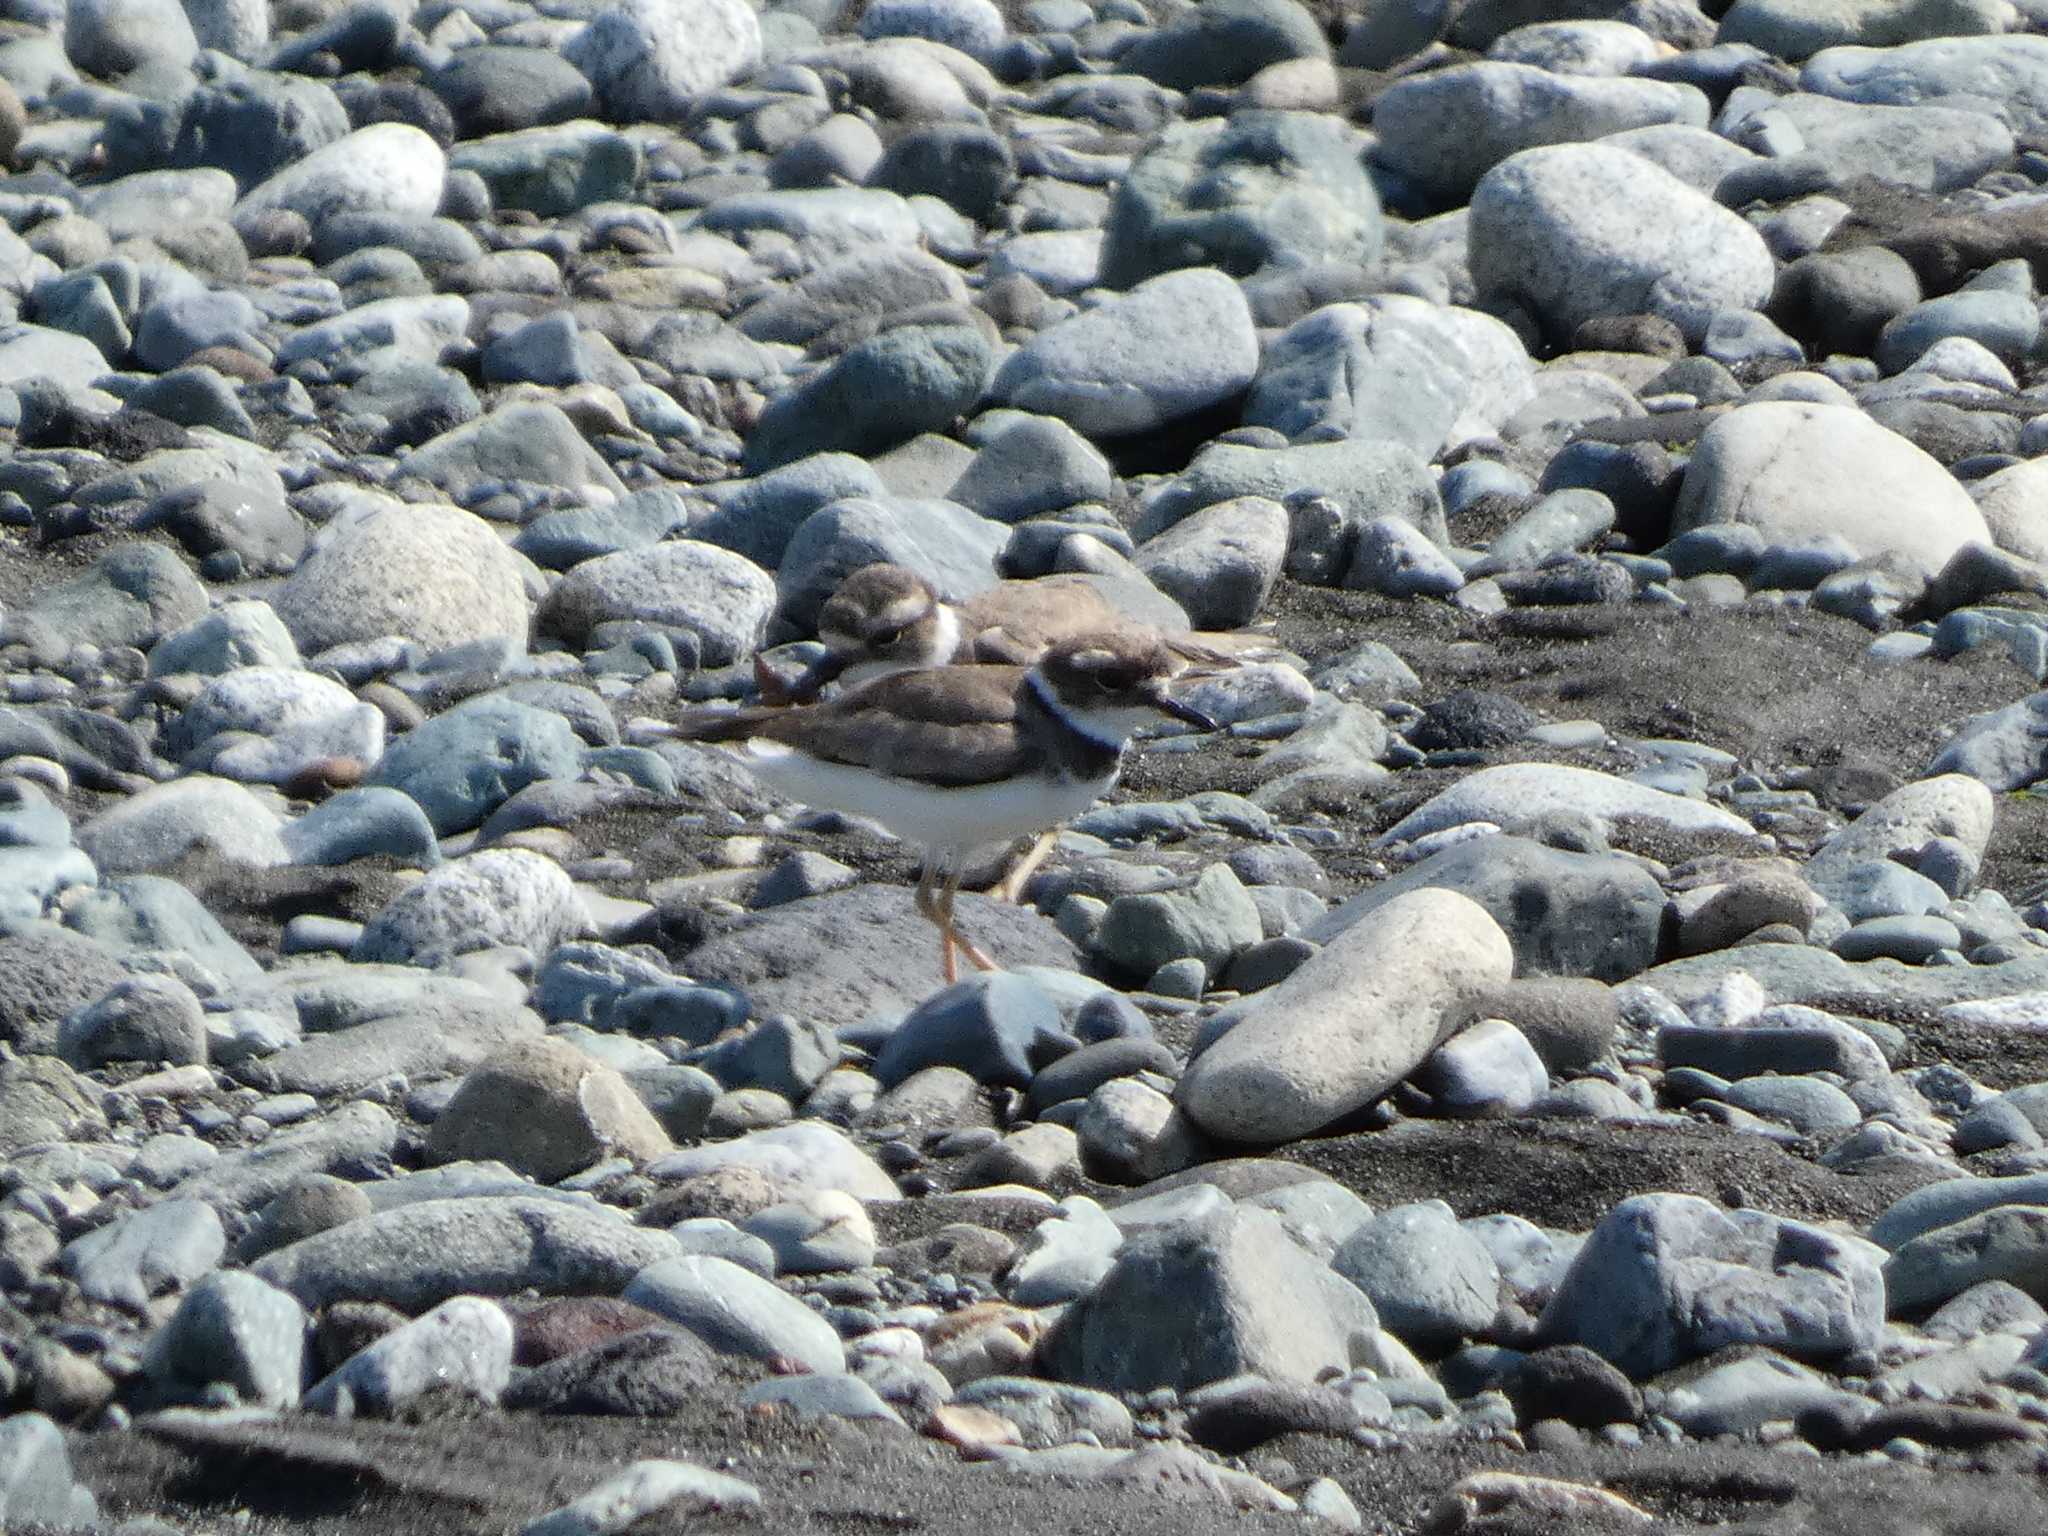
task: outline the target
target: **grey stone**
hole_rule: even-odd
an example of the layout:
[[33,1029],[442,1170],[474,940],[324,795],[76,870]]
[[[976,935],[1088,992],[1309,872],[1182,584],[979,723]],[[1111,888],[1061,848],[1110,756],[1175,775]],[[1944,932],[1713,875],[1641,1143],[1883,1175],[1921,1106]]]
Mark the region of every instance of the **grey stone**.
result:
[[542,780],[573,777],[581,768],[583,747],[563,716],[499,697],[487,696],[469,701],[415,729],[391,744],[375,771],[373,783],[401,790],[419,803],[438,833],[445,835],[473,828],[517,791]]
[[230,1387],[241,1404],[266,1409],[292,1409],[299,1404],[304,1366],[307,1319],[297,1300],[243,1271],[226,1269],[204,1277],[189,1290],[167,1323],[151,1337],[143,1365],[152,1390],[168,1402],[198,1402],[218,1383]]
[[1241,110],[1228,117],[1171,124],[1136,158],[1118,186],[1102,235],[1099,278],[1103,285],[1121,289],[1181,268],[1213,266],[1235,276],[1326,262],[1372,263],[1380,255],[1386,234],[1378,197],[1364,163],[1364,136],[1332,114]]
[[744,1233],[765,1243],[771,1251],[773,1270],[788,1274],[809,1274],[858,1269],[874,1263],[877,1247],[875,1230],[861,1203],[842,1191],[810,1191],[796,1199],[764,1209],[746,1219]]
[[1289,517],[1282,505],[1265,497],[1249,496],[1207,505],[1145,543],[1135,556],[1136,567],[1187,612],[1190,622],[1198,628],[1225,629],[1247,625],[1260,613],[1278,578],[1288,550]]
[[1449,542],[1442,505],[1426,464],[1414,450],[1398,443],[1341,441],[1272,449],[1217,442],[1204,449],[1179,476],[1145,501],[1135,533],[1147,539],[1206,506],[1237,497],[1260,496],[1283,502],[1296,493],[1312,491],[1337,503],[1353,527],[1381,515],[1403,516],[1438,545]]
[[418,801],[398,789],[373,785],[344,790],[281,829],[280,836],[293,864],[311,867],[338,867],[364,857],[387,856],[417,867],[432,867],[440,858],[435,830]]
[[1527,1111],[1550,1086],[1545,1062],[1522,1032],[1507,1020],[1482,1019],[1445,1042],[1417,1071],[1415,1082],[1432,1097],[1436,1112],[1453,1117],[1510,1116]]
[[993,358],[989,339],[980,327],[964,319],[939,323],[898,325],[849,348],[824,370],[772,401],[748,439],[745,468],[756,475],[820,453],[845,451],[869,456],[928,430],[945,430],[979,398]]
[[579,564],[551,589],[535,616],[540,631],[582,644],[598,624],[620,621],[643,622],[695,637],[703,665],[726,665],[760,648],[776,598],[773,580],[746,558],[711,544],[685,539],[610,554]]
[[189,64],[200,49],[190,19],[178,0],[80,0],[79,4],[67,5],[63,14],[63,44],[70,61],[89,73],[112,78],[159,60],[175,65]]
[[989,388],[995,397],[1024,410],[1060,417],[1088,437],[1110,437],[1151,430],[1225,401],[1245,388],[1256,374],[1258,359],[1250,312],[1236,283],[1213,268],[1198,268],[1149,279],[1123,296],[1043,330],[1002,364]]
[[1368,1219],[1348,1236],[1331,1259],[1331,1267],[1371,1299],[1383,1327],[1414,1348],[1434,1354],[1488,1327],[1500,1307],[1498,1267],[1483,1245],[1459,1227],[1449,1207],[1438,1201],[1425,1201],[1384,1211]]
[[1377,1333],[1377,1318],[1363,1294],[1292,1243],[1273,1215],[1250,1209],[1231,1209],[1205,1221],[1163,1228],[1128,1241],[1096,1289],[1065,1311],[1041,1346],[1041,1366],[1051,1378],[1110,1391],[1184,1390],[1249,1372],[1282,1381],[1313,1382],[1326,1370],[1346,1371],[1366,1356]]
[[1469,438],[1494,432],[1531,396],[1531,365],[1514,333],[1492,316],[1399,294],[1381,294],[1361,302],[1325,305],[1294,323],[1266,348],[1244,412],[1247,424],[1270,426],[1295,439],[1336,428],[1348,439],[1400,442],[1428,459]]
[[1630,1197],[1612,1209],[1583,1245],[1543,1316],[1544,1331],[1553,1338],[1585,1345],[1637,1379],[1733,1344],[1764,1345],[1796,1358],[1826,1361],[1875,1346],[1883,1326],[1886,1281],[1867,1244],[1747,1208],[1725,1212],[1691,1195],[1653,1194]]
[[205,590],[173,552],[157,543],[129,543],[112,548],[80,576],[42,591],[13,621],[17,636],[59,656],[75,645],[88,644],[106,648],[125,645],[147,650],[163,637],[204,616],[208,606]]
[[2038,1301],[2048,1289],[2041,1281],[2043,1251],[2048,1242],[2048,1209],[2024,1204],[2001,1204],[1899,1242],[1883,1267],[1888,1304],[1894,1314],[1910,1315],[1938,1306],[1977,1284],[2002,1280],[2018,1287]]
[[883,562],[903,565],[923,576],[944,597],[957,600],[983,591],[996,581],[995,561],[1008,535],[1003,525],[977,516],[949,501],[884,497],[839,499],[816,511],[798,527],[783,554],[777,576],[781,616],[805,631],[814,627],[818,613],[846,576],[868,564]]
[[2048,39],[2032,36],[1964,36],[1905,42],[1881,49],[1829,48],[1811,58],[1800,75],[1802,89],[1853,101],[1912,106],[1936,97],[1970,96],[1991,104],[2000,118],[2018,134],[2035,134],[2048,126]]
[[1375,105],[1376,159],[1421,189],[1437,205],[1465,200],[1485,172],[1514,153],[1539,146],[1590,141],[1631,129],[1667,124],[1706,128],[1710,111],[1706,96],[1691,86],[1644,79],[1569,75],[1527,63],[1490,60],[1432,71],[1395,83]]
[[1423,1060],[1453,1025],[1448,1015],[1465,993],[1506,981],[1515,960],[1507,938],[1483,908],[1454,892],[1424,888],[1398,895],[1379,909],[1373,922],[1340,931],[1314,956],[1279,984],[1234,1007],[1235,1022],[1190,1064],[1180,1081],[1176,1099],[1198,1127],[1223,1139],[1270,1144],[1307,1134],[1375,1101]]
[[592,86],[574,64],[548,49],[484,44],[458,50],[448,62],[428,76],[426,83],[447,105],[463,138],[468,139],[565,121],[585,115],[593,98]]
[[383,212],[426,218],[437,212],[445,183],[446,163],[442,150],[426,132],[405,122],[378,122],[360,128],[284,167],[244,195],[234,208],[237,227],[246,227],[254,217],[280,210],[298,213],[316,228],[325,218],[348,212]]
[[617,1156],[644,1163],[671,1149],[669,1137],[617,1070],[557,1038],[520,1042],[497,1052],[469,1073],[428,1133],[428,1148],[436,1160],[446,1162],[490,1156],[542,1183],[556,1183],[604,1159]]
[[60,1257],[60,1268],[88,1298],[141,1313],[153,1298],[180,1291],[215,1268],[224,1255],[227,1240],[215,1209],[200,1200],[178,1198],[163,1201],[91,1231],[69,1242]]
[[722,1353],[767,1363],[785,1359],[813,1372],[842,1372],[845,1368],[844,1349],[830,1325],[794,1297],[739,1266],[715,1257],[693,1256],[663,1260],[640,1271],[624,1289],[623,1298],[674,1322]]
[[1114,494],[1116,480],[1107,461],[1093,446],[1056,417],[1024,417],[1017,419],[984,442],[964,472],[947,492],[947,497],[992,520],[1011,524],[1082,503],[1106,500]]
[[46,1526],[58,1530],[84,1530],[96,1525],[97,1511],[90,1494],[74,1481],[64,1433],[50,1418],[39,1412],[20,1412],[0,1421],[0,1520],[25,1527]]
[[1713,313],[1726,308],[1760,308],[1770,293],[1776,268],[1762,239],[1746,222],[1645,159],[1599,144],[1568,144],[1524,150],[1486,172],[1472,196],[1469,236],[1472,277],[1481,298],[1518,305],[1549,334],[1563,341],[1586,319],[1605,314],[1650,313],[1671,319],[1692,339],[1702,338]]
[[21,1052],[50,1055],[57,1053],[60,1029],[67,1015],[90,1004],[127,978],[127,972],[103,947],[60,927],[39,925],[0,939],[0,1037]]
[[395,1416],[426,1395],[470,1397],[494,1406],[510,1381],[514,1339],[512,1323],[502,1306],[477,1296],[455,1296],[388,1333],[355,1354],[306,1393],[306,1410],[341,1418]]
[[140,1062],[177,1066],[207,1061],[206,1027],[199,1000],[185,984],[170,976],[144,975],[123,979],[94,1001],[65,1018],[59,1037],[59,1050],[73,1065],[89,1068],[116,1062]]
[[1178,90],[1243,83],[1269,65],[1291,59],[1328,57],[1328,45],[1310,12],[1292,0],[1223,0],[1187,13],[1180,21],[1143,36],[1121,56],[1120,65],[1129,71]]
[[1093,943],[1097,953],[1122,970],[1142,978],[1175,959],[1190,958],[1200,961],[1208,978],[1218,977],[1237,954],[1264,936],[1257,912],[1240,881],[1226,864],[1209,865],[1189,891],[1122,895],[1113,900]]
[[421,478],[459,497],[483,481],[517,480],[576,491],[623,495],[626,487],[558,405],[543,400],[503,404],[481,417],[456,426],[412,450],[399,463],[399,474]]
[[431,1200],[399,1206],[303,1240],[262,1258],[252,1268],[259,1277],[314,1309],[349,1300],[380,1301],[417,1314],[455,1295],[504,1296],[532,1287],[550,1295],[618,1295],[639,1272],[677,1252],[667,1233],[638,1228],[608,1211],[537,1197],[505,1195]]
[[1307,926],[1304,937],[1325,945],[1408,892],[1432,887],[1455,891],[1478,903],[1499,924],[1513,946],[1517,970],[1523,974],[1590,977],[1613,982],[1636,974],[1656,961],[1665,902],[1661,887],[1641,866],[1616,855],[1571,853],[1517,837],[1495,836],[1454,844],[1349,900]]

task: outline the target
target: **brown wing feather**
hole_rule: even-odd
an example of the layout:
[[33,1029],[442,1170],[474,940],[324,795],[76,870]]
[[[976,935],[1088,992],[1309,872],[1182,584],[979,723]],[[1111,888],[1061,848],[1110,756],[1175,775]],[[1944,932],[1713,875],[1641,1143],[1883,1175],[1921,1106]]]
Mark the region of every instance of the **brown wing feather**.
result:
[[1002,583],[957,605],[963,632],[977,661],[1028,666],[1053,644],[1076,634],[1120,626],[1120,615],[1089,580],[1077,574],[1062,574],[1040,578]]
[[1016,693],[1024,671],[1015,667],[963,666],[919,670],[886,676],[828,702],[801,710],[770,711],[742,734],[796,746],[818,758],[954,787],[983,784],[1007,778],[1030,767],[1032,757],[1015,732]]

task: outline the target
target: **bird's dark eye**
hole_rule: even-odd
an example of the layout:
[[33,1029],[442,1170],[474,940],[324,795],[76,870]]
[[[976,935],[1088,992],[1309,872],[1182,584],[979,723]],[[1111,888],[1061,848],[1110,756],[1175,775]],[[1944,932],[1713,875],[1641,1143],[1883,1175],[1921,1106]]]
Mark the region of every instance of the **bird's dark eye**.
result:
[[890,629],[871,633],[871,641],[875,644],[885,646],[894,644],[903,637],[904,629],[901,625]]
[[1098,691],[1108,694],[1128,691],[1132,684],[1129,676],[1119,672],[1106,671],[1095,673],[1092,678],[1093,685]]

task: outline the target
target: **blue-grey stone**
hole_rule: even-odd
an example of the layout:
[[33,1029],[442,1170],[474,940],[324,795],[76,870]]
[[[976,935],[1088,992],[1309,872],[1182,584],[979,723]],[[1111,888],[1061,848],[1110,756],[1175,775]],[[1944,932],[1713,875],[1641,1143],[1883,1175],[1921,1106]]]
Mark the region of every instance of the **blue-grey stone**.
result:
[[552,1023],[575,1022],[606,1028],[619,1001],[638,988],[671,984],[673,979],[667,968],[644,956],[596,942],[575,942],[558,945],[550,952],[534,981],[532,1006]]
[[584,561],[624,550],[650,547],[688,525],[693,512],[689,500],[677,489],[664,486],[642,489],[606,505],[547,512],[526,523],[513,543],[518,551],[546,569],[566,570]]
[[255,977],[261,969],[256,962],[185,886],[158,875],[126,875],[103,883],[71,901],[64,910],[64,925],[102,944],[117,957],[165,953],[187,955],[215,976],[233,982]]
[[1543,1331],[1556,1341],[1582,1343],[1637,1379],[1733,1345],[1763,1345],[1795,1358],[1825,1361],[1875,1347],[1884,1327],[1885,1277],[1863,1243],[1752,1209],[1722,1210],[1694,1196],[1651,1193],[1628,1198],[1613,1208],[1584,1243],[1543,1315]]
[[372,782],[401,790],[420,804],[437,833],[443,836],[476,827],[498,805],[521,788],[543,779],[572,777],[580,770],[583,746],[562,716],[501,699],[483,698],[457,707],[393,741],[376,770]]
[[1589,976],[1608,981],[1621,981],[1652,965],[1658,957],[1665,902],[1663,890],[1641,865],[1617,855],[1570,852],[1506,835],[1476,839],[1451,846],[1341,904],[1308,927],[1302,937],[1323,944],[1405,892],[1430,886],[1454,890],[1481,904],[1501,926],[1515,948],[1518,975]]
[[163,1201],[88,1232],[69,1243],[60,1255],[59,1266],[87,1298],[136,1312],[142,1312],[153,1298],[181,1290],[216,1268],[225,1253],[226,1236],[215,1210],[203,1201],[183,1198]]
[[679,981],[670,981],[637,987],[618,998],[608,1012],[610,1027],[644,1038],[673,1038],[689,1045],[705,1045],[727,1031],[745,1023],[751,1009],[745,994],[736,988]]
[[884,1087],[892,1087],[929,1066],[957,1066],[985,1083],[1025,1087],[1040,1066],[1073,1046],[1073,1038],[1064,1031],[1056,1006],[1044,991],[1024,978],[998,972],[969,978],[943,990],[915,1008],[888,1036],[876,1058],[874,1073]]
[[971,408],[982,392],[993,357],[991,342],[980,326],[964,319],[951,322],[906,324],[885,331],[846,350],[824,370],[770,402],[747,441],[744,465],[749,474],[760,474],[820,453],[839,452],[872,455],[929,430],[942,430]]
[[880,477],[864,460],[846,453],[824,453],[757,476],[701,488],[714,505],[710,516],[691,529],[692,536],[737,551],[769,569],[780,568],[794,534],[814,513],[842,499],[881,497],[887,494]]
[[530,1287],[548,1295],[618,1295],[640,1271],[676,1253],[667,1233],[639,1228],[613,1212],[536,1195],[473,1195],[400,1205],[307,1238],[263,1257],[252,1268],[260,1278],[294,1295],[305,1307],[320,1308],[344,1300],[375,1300],[418,1314],[453,1296],[512,1296]]
[[927,579],[942,596],[955,599],[971,596],[995,584],[995,560],[1007,538],[1007,528],[948,501],[876,496],[837,500],[809,516],[790,538],[777,574],[781,616],[807,633],[815,623],[817,613],[848,574],[870,563],[902,563]]
[[201,1402],[216,1383],[231,1387],[241,1405],[288,1410],[299,1403],[306,1351],[306,1314],[294,1298],[240,1269],[210,1273],[191,1288],[168,1322],[151,1337],[143,1367],[152,1391],[166,1403]]
[[1368,1219],[1348,1236],[1331,1259],[1332,1268],[1359,1288],[1373,1303],[1382,1325],[1413,1347],[1433,1353],[1488,1327],[1499,1309],[1500,1273],[1487,1249],[1459,1226],[1449,1207],[1437,1200],[1391,1208]]
[[696,1063],[728,1089],[760,1088],[799,1102],[842,1059],[843,1051],[838,1035],[824,1024],[801,1022],[782,1014],[762,1021],[756,1028],[721,1042]]
[[379,785],[346,789],[282,828],[281,836],[293,862],[303,866],[336,867],[363,857],[388,856],[419,867],[431,867],[441,859],[436,834],[419,802],[405,792]]

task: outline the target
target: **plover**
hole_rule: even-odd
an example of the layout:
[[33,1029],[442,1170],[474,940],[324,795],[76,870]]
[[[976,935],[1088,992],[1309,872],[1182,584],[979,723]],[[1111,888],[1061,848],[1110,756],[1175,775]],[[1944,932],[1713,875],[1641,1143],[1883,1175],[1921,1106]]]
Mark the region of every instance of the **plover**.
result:
[[1208,730],[1213,722],[1167,692],[1167,684],[1199,670],[1152,634],[1114,630],[1062,640],[1030,667],[965,664],[893,672],[814,705],[694,712],[678,720],[673,733],[684,739],[741,743],[741,761],[759,781],[791,800],[870,818],[924,850],[916,907],[940,929],[942,969],[948,982],[958,979],[956,948],[983,970],[996,962],[955,928],[954,911],[962,868],[975,854],[1057,826],[1090,806],[1113,785],[1132,731],[1164,714]]
[[[772,702],[810,702],[835,681],[853,686],[904,670],[966,663],[1032,665],[1060,640],[1117,629],[1137,630],[1092,581],[1078,573],[1005,581],[959,603],[943,601],[925,578],[901,564],[875,563],[847,575],[821,611],[817,628],[826,653],[791,683],[779,680],[759,656],[754,671],[762,699]],[[1254,633],[1143,630],[1171,652],[1190,662],[1215,669],[1280,654],[1269,637]],[[1054,844],[1058,827],[1049,825],[1015,862],[992,894],[1013,903]]]
[[[941,600],[927,579],[901,564],[875,563],[850,573],[820,611],[817,633],[827,652],[793,682],[781,683],[762,665],[755,670],[765,702],[809,702],[835,681],[851,686],[896,671],[951,664],[979,663],[1029,666],[1061,639],[1136,627],[1086,575],[1066,574],[1003,582],[958,603]],[[1221,665],[1278,652],[1270,638],[1255,633],[1182,631],[1152,631],[1167,648],[1197,663]]]

